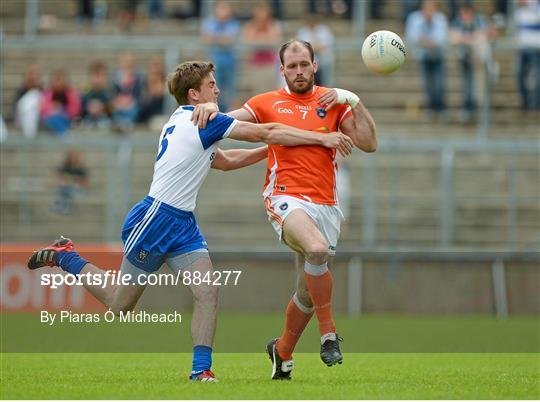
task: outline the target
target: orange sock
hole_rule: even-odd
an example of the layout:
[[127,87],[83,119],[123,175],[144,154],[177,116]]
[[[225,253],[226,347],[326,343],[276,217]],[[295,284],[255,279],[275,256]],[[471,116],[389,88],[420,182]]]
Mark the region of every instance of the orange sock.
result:
[[332,298],[333,280],[331,272],[329,271],[326,263],[322,265],[313,265],[306,261],[305,266],[305,277],[307,284],[308,290],[314,305],[315,311],[318,321],[320,334],[334,333],[336,331],[332,313]]
[[286,316],[285,327],[281,336],[276,344],[276,348],[280,357],[284,360],[291,360],[293,351],[302,333],[313,315],[314,309],[302,305],[295,294],[288,304],[286,311]]

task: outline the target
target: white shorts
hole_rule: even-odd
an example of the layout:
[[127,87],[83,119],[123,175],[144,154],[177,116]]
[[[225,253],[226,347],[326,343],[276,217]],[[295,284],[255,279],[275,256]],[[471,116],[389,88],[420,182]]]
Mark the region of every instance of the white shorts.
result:
[[337,205],[326,205],[313,203],[292,196],[282,195],[277,196],[270,196],[265,199],[265,204],[270,221],[280,240],[282,240],[282,225],[287,216],[295,209],[302,209],[314,222],[325,238],[329,245],[329,256],[335,256],[337,244],[339,237],[341,224],[344,219],[343,215],[340,209]]

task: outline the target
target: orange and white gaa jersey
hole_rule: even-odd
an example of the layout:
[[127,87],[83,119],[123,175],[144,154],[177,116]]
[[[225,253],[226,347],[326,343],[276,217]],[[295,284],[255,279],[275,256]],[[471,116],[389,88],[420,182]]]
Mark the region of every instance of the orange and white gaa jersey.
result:
[[[289,147],[278,145],[269,145],[266,180],[263,192],[263,197],[283,195],[293,196],[314,203],[328,205],[337,205],[336,184],[337,165],[335,160],[336,150],[326,148],[322,146],[301,146]],[[257,95],[246,102],[243,107],[247,111],[254,117],[257,123],[277,122],[301,129],[313,131],[325,135],[331,132],[337,131],[343,121],[353,114],[349,105],[336,105],[327,111],[317,103],[317,98],[329,89],[327,88],[314,86],[313,91],[301,95],[292,93],[286,88]]]

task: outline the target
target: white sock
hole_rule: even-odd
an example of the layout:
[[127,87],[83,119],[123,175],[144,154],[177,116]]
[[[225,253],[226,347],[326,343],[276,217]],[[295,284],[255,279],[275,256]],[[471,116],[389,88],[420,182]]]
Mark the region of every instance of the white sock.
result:
[[315,276],[320,276],[324,274],[328,271],[328,267],[327,262],[324,263],[320,265],[316,265],[309,263],[306,259],[304,267],[304,271],[309,274]]

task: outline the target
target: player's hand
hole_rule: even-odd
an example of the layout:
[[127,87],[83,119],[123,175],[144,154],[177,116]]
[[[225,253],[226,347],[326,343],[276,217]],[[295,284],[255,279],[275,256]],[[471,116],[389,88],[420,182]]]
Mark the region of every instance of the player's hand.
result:
[[327,110],[337,104],[348,104],[351,108],[355,108],[360,101],[359,97],[357,95],[350,91],[338,88],[330,89],[318,98],[318,103]]
[[212,120],[216,117],[219,110],[218,106],[214,103],[209,102],[207,103],[197,104],[192,115],[191,121],[200,128],[202,129],[206,128],[207,123]]
[[352,153],[353,145],[351,138],[340,132],[336,132],[324,135],[323,140],[323,146],[330,148],[335,148],[342,156],[346,157]]
[[319,97],[317,101],[325,110],[329,110],[332,107],[337,104],[338,96],[337,91],[333,88],[327,91]]

